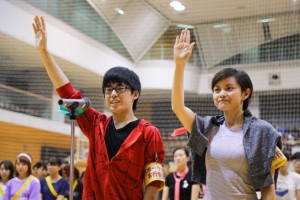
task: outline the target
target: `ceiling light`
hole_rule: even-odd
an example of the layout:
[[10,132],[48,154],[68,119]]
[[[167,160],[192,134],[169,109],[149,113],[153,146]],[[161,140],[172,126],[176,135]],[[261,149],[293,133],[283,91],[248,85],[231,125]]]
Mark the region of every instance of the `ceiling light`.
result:
[[121,15],[123,15],[125,13],[122,9],[118,8],[115,8],[116,12]]
[[177,11],[181,11],[185,10],[185,6],[184,5],[183,6],[181,2],[177,1],[171,1],[173,2],[169,2],[171,3],[169,4],[173,9]]
[[185,29],[185,28],[189,29],[193,29],[194,27],[192,25],[184,24],[177,24],[177,27]]
[[213,27],[214,28],[218,29],[219,28],[226,28],[231,26],[228,24],[214,24]]
[[275,21],[275,19],[273,18],[269,18],[271,19],[260,19],[256,21],[259,23],[266,23]]

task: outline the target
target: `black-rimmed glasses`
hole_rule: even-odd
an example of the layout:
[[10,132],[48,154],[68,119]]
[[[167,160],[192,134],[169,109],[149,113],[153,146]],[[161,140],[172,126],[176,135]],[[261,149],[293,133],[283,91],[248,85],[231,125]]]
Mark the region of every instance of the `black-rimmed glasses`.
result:
[[119,86],[115,87],[105,87],[104,91],[106,95],[110,95],[113,91],[114,90],[115,90],[117,94],[124,93],[128,88],[129,90],[129,87],[123,86]]

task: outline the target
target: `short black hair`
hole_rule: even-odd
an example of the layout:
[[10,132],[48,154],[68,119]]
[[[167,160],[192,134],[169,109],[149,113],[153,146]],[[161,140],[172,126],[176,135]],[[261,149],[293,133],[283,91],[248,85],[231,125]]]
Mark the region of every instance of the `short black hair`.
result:
[[286,157],[288,161],[291,160],[291,157],[289,153],[287,152],[283,152],[284,156]]
[[243,104],[243,108],[244,112],[248,108],[252,94],[253,90],[253,85],[251,80],[249,76],[246,72],[242,71],[238,71],[237,69],[231,68],[225,68],[216,73],[212,80],[211,88],[213,92],[213,90],[216,84],[220,81],[229,77],[234,77],[239,85],[240,85],[242,92],[245,92],[249,87],[250,91],[250,94],[248,98],[244,100]]
[[62,164],[62,159],[58,157],[50,156],[52,157],[49,157],[47,164],[61,166]]
[[[102,84],[102,91],[104,95],[105,93],[105,88],[108,84],[113,82],[118,83],[123,83],[129,85],[131,88],[131,92],[134,92],[136,89],[139,93],[140,96],[141,92],[141,83],[139,78],[137,74],[133,71],[125,67],[118,66],[110,69],[105,73]],[[136,110],[138,99],[138,98],[134,101],[133,106],[133,110]]]
[[292,160],[296,159],[300,159],[300,152],[295,152],[292,156],[291,160],[292,158]]
[[41,168],[45,170],[47,170],[47,165],[42,161],[38,161],[40,162],[35,163],[32,168],[35,169],[36,168],[37,169]]
[[173,154],[174,155],[177,150],[183,150],[184,151],[186,156],[189,157],[190,157],[190,154],[189,149],[188,149],[185,147],[178,147],[174,149]]

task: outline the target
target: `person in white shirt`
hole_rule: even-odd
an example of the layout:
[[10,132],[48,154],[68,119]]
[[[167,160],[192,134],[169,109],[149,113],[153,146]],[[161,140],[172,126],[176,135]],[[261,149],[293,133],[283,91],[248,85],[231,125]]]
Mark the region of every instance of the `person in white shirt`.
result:
[[[295,172],[290,171],[289,166],[289,162],[287,162],[281,166],[279,172],[278,181],[277,179],[276,198],[278,200],[300,200],[300,175]],[[290,158],[289,154],[285,153],[284,152],[285,157],[289,160],[290,160]]]
[[294,171],[295,172],[299,174],[300,174],[300,152],[296,152],[292,155],[291,160],[293,161],[293,165]]

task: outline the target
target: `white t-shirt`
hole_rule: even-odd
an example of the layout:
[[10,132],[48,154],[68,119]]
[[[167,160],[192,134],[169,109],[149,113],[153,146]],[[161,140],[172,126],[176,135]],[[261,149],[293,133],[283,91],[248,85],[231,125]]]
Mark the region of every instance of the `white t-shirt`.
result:
[[243,133],[242,128],[236,131],[232,131],[226,127],[225,122],[220,128],[216,135],[209,139],[209,142],[206,155],[207,183],[207,189],[206,200],[211,200],[228,199],[233,200],[237,199],[258,200],[253,186],[249,178],[249,170],[247,161],[245,155],[243,144]]
[[292,200],[297,199],[296,195],[296,191],[300,189],[300,175],[294,172],[289,172],[289,174],[285,176],[283,176],[279,174],[277,182],[276,197],[277,200]]

